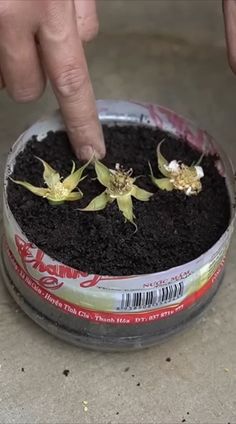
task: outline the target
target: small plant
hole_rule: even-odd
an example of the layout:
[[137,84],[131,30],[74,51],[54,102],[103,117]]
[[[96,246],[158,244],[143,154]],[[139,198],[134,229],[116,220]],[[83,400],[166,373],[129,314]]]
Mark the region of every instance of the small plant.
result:
[[82,209],[84,211],[98,211],[103,209],[110,203],[116,200],[119,209],[123,214],[126,220],[130,221],[134,226],[134,218],[132,198],[133,197],[141,201],[148,201],[153,194],[138,187],[134,184],[137,178],[132,177],[133,170],[131,169],[127,171],[122,168],[119,164],[116,164],[115,170],[108,169],[105,165],[98,161],[95,161],[95,169],[99,182],[106,188],[105,191],[93,199],[86,208]]
[[79,200],[83,197],[83,193],[78,189],[77,191],[73,191],[77,186],[85,177],[82,177],[83,172],[87,166],[88,163],[83,166],[75,171],[75,164],[73,161],[72,169],[70,175],[63,180],[59,173],[52,168],[48,163],[41,159],[37,158],[42,163],[44,167],[43,178],[47,188],[36,187],[29,183],[24,181],[20,181],[10,178],[13,182],[22,186],[36,195],[47,199],[50,204],[56,205],[64,203],[64,201],[74,201]]
[[168,162],[161,153],[160,149],[162,144],[164,140],[157,146],[157,155],[158,167],[164,178],[155,178],[150,163],[151,176],[152,182],[162,190],[172,191],[173,189],[177,190],[184,191],[187,196],[194,195],[198,194],[202,189],[201,179],[204,177],[204,173],[203,169],[200,165],[203,155],[202,155],[197,163],[190,166],[188,166],[183,163],[173,160],[169,163]]

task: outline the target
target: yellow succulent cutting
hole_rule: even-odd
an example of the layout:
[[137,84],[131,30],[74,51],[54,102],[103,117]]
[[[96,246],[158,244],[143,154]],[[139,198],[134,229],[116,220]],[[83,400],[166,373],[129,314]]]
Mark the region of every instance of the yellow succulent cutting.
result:
[[111,170],[99,161],[95,161],[95,169],[99,182],[106,188],[105,191],[92,200],[86,208],[82,209],[84,211],[98,211],[102,210],[110,203],[116,200],[119,209],[122,213],[126,220],[134,224],[134,218],[132,198],[133,197],[141,201],[148,201],[153,194],[138,187],[133,183],[138,179],[132,177],[133,170],[131,169],[127,171],[122,168],[119,164],[116,164],[115,170]]
[[66,201],[74,201],[79,200],[83,197],[83,193],[78,189],[77,191],[73,191],[78,185],[85,177],[82,177],[83,172],[89,163],[87,163],[79,169],[75,171],[75,164],[73,161],[72,169],[70,175],[63,180],[59,173],[51,167],[48,163],[41,159],[37,157],[38,160],[42,163],[44,168],[43,177],[45,183],[47,187],[46,188],[36,187],[29,183],[24,181],[15,180],[11,178],[10,179],[15,183],[22,186],[34,194],[41,197],[45,198],[52,204],[60,204]]
[[151,178],[154,184],[163,190],[171,191],[174,189],[184,191],[187,196],[194,195],[198,194],[202,189],[201,179],[204,177],[204,173],[203,169],[200,165],[203,155],[195,165],[188,166],[183,163],[173,160],[169,163],[163,156],[160,151],[163,141],[157,146],[157,153],[158,167],[164,178],[155,178],[150,164],[149,164],[151,172]]

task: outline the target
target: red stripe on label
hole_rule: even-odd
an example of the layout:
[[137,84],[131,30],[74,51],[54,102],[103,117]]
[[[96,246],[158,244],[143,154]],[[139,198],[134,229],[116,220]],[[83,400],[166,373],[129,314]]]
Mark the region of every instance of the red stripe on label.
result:
[[202,297],[204,296],[217,280],[224,266],[225,258],[221,263],[216,271],[203,287],[196,292],[189,296],[180,303],[174,306],[158,309],[146,312],[122,313],[113,313],[86,309],[72,303],[68,302],[46,290],[45,288],[39,286],[25,271],[17,262],[10,249],[7,247],[8,254],[15,269],[22,281],[40,297],[55,307],[61,310],[65,313],[70,314],[79,318],[90,320],[91,322],[125,325],[147,323],[167,318],[188,308],[198,301]]

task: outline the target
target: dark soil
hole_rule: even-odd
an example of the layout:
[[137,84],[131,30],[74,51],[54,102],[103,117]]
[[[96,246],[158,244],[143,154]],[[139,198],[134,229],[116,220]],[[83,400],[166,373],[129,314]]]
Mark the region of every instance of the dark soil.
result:
[[[115,202],[108,206],[104,211],[92,213],[81,212],[77,209],[83,207],[94,197],[105,189],[94,179],[95,173],[91,166],[87,172],[88,176],[79,186],[85,194],[81,202],[68,202],[58,206],[51,206],[45,199],[35,196],[25,189],[9,181],[8,190],[9,205],[16,219],[30,240],[52,257],[82,271],[93,273],[113,275],[125,275],[149,273],[160,271],[179,265],[194,259],[210,248],[220,237],[227,228],[230,217],[229,199],[224,178],[220,176],[214,164],[216,158],[211,156],[204,157],[201,165],[204,169],[203,190],[199,195],[188,197],[180,191],[165,192],[153,186],[149,178],[148,160],[151,162],[157,177],[156,145],[165,137],[162,151],[168,160],[177,159],[189,165],[199,159],[199,153],[191,149],[185,142],[178,140],[158,130],[142,127],[133,127],[104,127],[104,131],[107,148],[107,154],[104,163],[113,169],[117,162],[128,168],[133,168],[135,176],[147,175],[136,180],[138,185],[155,193],[149,202],[134,201],[134,209],[138,231],[134,234],[134,225],[126,223]],[[35,138],[29,141],[24,151],[18,155],[12,177],[30,182],[38,186],[43,186],[42,166],[35,156],[40,157],[48,162],[65,177],[70,173],[72,159],[76,162],[77,167],[81,165],[72,152],[65,132],[50,132],[44,142],[37,142]]]

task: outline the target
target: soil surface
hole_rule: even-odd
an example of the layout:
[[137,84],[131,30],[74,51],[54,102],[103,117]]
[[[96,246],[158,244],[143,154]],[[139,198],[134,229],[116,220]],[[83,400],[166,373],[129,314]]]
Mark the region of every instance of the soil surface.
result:
[[[182,140],[178,140],[161,131],[143,127],[104,127],[107,154],[104,163],[113,169],[118,162],[126,168],[133,168],[135,176],[142,176],[137,181],[137,185],[155,193],[149,202],[133,201],[138,231],[134,234],[134,225],[126,223],[115,202],[109,205],[104,211],[91,213],[77,210],[87,205],[89,201],[104,190],[96,179],[92,165],[87,170],[87,178],[79,185],[84,194],[82,201],[68,202],[58,206],[52,206],[44,199],[34,195],[22,187],[15,184],[9,180],[8,189],[9,205],[17,221],[29,239],[50,256],[70,266],[86,272],[110,275],[127,275],[157,272],[179,265],[194,259],[210,248],[219,238],[227,228],[230,217],[230,205],[224,178],[220,176],[214,164],[217,157],[205,156],[201,164],[204,170],[203,189],[199,195],[187,197],[183,192],[176,191],[168,192],[154,187],[149,178],[148,160],[152,163],[155,175],[161,177],[157,170],[156,155],[156,147],[163,138],[162,153],[169,161],[174,159],[183,161],[188,166],[199,159],[200,154]],[[70,172],[73,159],[78,167],[81,165],[72,152],[65,132],[50,133],[43,142],[38,142],[35,137],[29,141],[25,149],[17,158],[12,178],[27,181],[37,186],[43,186],[42,165],[34,156],[37,156],[45,160],[65,178]]]

